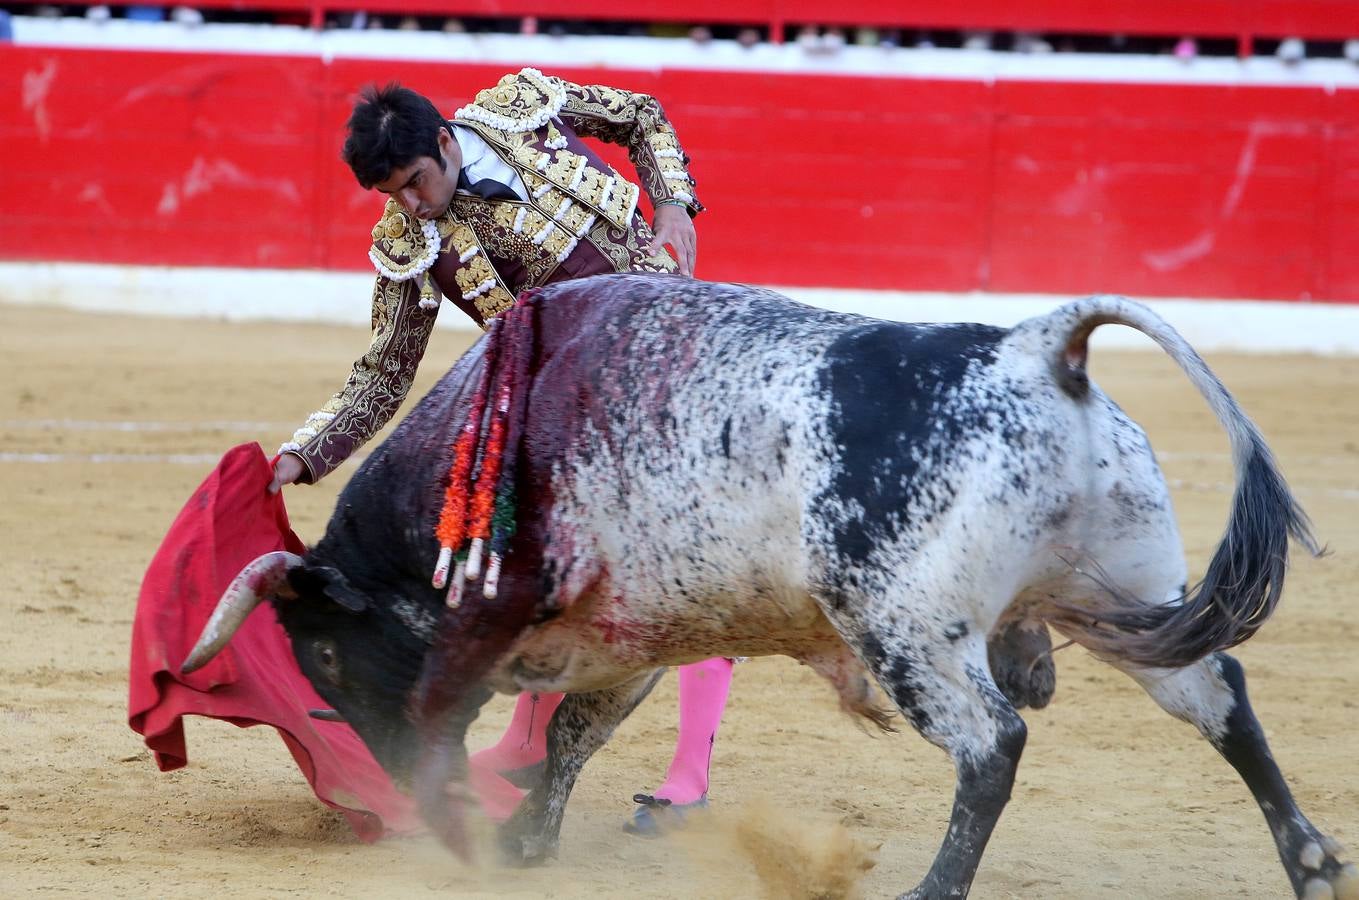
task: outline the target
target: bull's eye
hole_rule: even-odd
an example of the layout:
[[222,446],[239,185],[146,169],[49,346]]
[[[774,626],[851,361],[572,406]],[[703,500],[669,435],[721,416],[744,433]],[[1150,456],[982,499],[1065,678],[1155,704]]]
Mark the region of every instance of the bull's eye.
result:
[[314,645],[314,651],[315,659],[322,672],[329,681],[336,684],[340,683],[340,666],[338,654],[334,645],[330,640],[317,640]]

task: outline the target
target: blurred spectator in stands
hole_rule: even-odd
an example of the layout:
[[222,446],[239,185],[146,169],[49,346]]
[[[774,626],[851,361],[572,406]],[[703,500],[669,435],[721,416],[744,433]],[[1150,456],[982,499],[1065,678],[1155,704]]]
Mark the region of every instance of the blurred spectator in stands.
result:
[[171,10],[170,17],[171,21],[187,27],[193,27],[203,24],[204,20],[203,14],[199,10],[185,6],[176,6]]
[[397,30],[402,31],[421,31],[420,23],[417,18],[413,16],[407,15],[400,19],[397,26]]
[[844,47],[846,40],[844,31],[837,27],[826,28],[823,33],[816,25],[805,25],[800,28],[797,34],[796,41],[799,47],[805,52],[812,55],[829,55],[837,53]]
[[879,46],[885,49],[892,49],[900,46],[902,38],[899,30],[893,29],[883,30],[880,37]]
[[1186,36],[1181,38],[1174,46],[1172,52],[1176,59],[1186,63],[1193,61],[1198,56],[1198,48],[1196,40],[1194,38]]
[[525,16],[520,19],[519,34],[529,36],[538,34],[539,23],[536,16]]
[[441,29],[444,34],[462,34],[466,32],[465,26],[461,19],[454,17],[449,17],[444,20]]
[[973,51],[991,51],[993,41],[993,33],[985,30],[964,31],[962,45],[963,49]]
[[926,31],[920,31],[917,36],[914,43],[915,49],[922,50],[931,50],[936,48],[935,42],[930,32]]
[[166,16],[164,8],[158,6],[137,5],[125,7],[125,18],[131,21],[150,22],[161,22],[165,20]]
[[753,27],[743,27],[738,32],[736,36],[736,42],[744,48],[750,48],[758,45],[761,41],[761,36],[759,30]]
[[34,8],[33,15],[39,18],[53,18],[51,19],[61,18],[62,14],[61,10],[58,6],[44,4]]
[[10,41],[13,39],[12,22],[10,13],[0,8],[0,41]]
[[713,39],[713,35],[711,30],[708,26],[702,25],[694,25],[688,31],[688,37],[693,43],[701,46],[709,44]]
[[110,9],[107,5],[100,4],[94,6],[86,7],[83,17],[90,21],[101,23],[109,21],[112,17],[112,13]]
[[1352,38],[1345,41],[1342,50],[1342,54],[1345,59],[1352,63],[1359,64],[1359,39]]
[[1276,51],[1276,57],[1282,62],[1288,65],[1294,65],[1303,61],[1306,56],[1306,48],[1304,43],[1300,38],[1290,37],[1281,41]]
[[1027,32],[1015,32],[1013,46],[1014,51],[1018,53],[1033,54],[1049,53],[1053,52],[1053,46],[1039,34]]
[[880,35],[878,29],[873,27],[863,26],[855,29],[853,35],[853,42],[855,46],[870,47],[878,46],[880,43]]

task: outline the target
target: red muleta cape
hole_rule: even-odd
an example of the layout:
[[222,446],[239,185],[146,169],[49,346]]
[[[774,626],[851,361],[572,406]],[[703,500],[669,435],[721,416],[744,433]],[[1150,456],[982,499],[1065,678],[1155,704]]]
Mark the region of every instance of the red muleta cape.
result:
[[[213,662],[187,676],[179,670],[227,585],[246,564],[262,554],[282,549],[302,555],[307,548],[290,528],[282,494],[268,494],[271,464],[257,443],[231,449],[183,507],[149,566],[140,591],[132,633],[128,719],[130,727],[143,736],[162,772],[184,767],[188,762],[182,716],[200,715],[224,720],[243,728],[263,723],[275,727],[320,801],[343,812],[355,832],[364,842],[423,829],[411,799],[398,791],[349,725],[311,719],[308,710],[328,707],[300,671],[286,635],[268,603],[255,611]],[[473,768],[471,780],[487,814],[497,820],[507,817],[517,803],[520,792],[494,774]]]

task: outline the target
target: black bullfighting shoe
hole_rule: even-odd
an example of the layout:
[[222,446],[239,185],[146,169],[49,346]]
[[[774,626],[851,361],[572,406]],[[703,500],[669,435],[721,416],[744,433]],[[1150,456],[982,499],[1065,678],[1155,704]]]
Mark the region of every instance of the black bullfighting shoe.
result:
[[674,804],[670,800],[640,793],[633,796],[633,802],[640,804],[631,819],[624,823],[623,830],[630,834],[651,838],[663,836],[667,831],[685,827],[689,812],[709,807],[706,793],[696,801],[686,804]]

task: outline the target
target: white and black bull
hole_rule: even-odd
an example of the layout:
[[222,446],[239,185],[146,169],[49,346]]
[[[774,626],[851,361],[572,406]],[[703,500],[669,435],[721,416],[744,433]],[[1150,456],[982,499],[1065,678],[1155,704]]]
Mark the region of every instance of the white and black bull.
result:
[[[1258,430],[1180,335],[1145,307],[1114,296],[1086,298],[1014,327],[898,324],[810,309],[768,291],[682,279],[616,275],[556,285],[526,300],[534,326],[519,463],[518,523],[494,602],[474,588],[456,610],[429,584],[438,548],[434,536],[454,436],[485,358],[485,340],[465,356],[345,487],[324,538],[303,558],[274,554],[252,563],[228,592],[190,664],[202,665],[260,600],[271,599],[303,670],[400,783],[412,785],[428,822],[453,849],[464,848],[465,730],[492,692],[567,691],[550,727],[546,774],[501,833],[509,857],[528,862],[555,854],[565,801],[582,766],[653,686],[661,668],[715,656],[786,654],[811,666],[834,684],[846,708],[882,723],[867,674],[920,734],[949,753],[957,769],[955,804],[942,848],[912,897],[963,897],[1010,792],[1027,733],[1016,707],[1052,694],[1049,624],[1131,676],[1169,713],[1194,725],[1239,773],[1263,810],[1294,892],[1305,897],[1359,898],[1359,873],[1297,808],[1249,706],[1241,665],[1222,651],[1250,637],[1279,601],[1290,536],[1315,553],[1315,543]],[[1191,588],[1166,484],[1144,433],[1085,374],[1088,335],[1107,322],[1143,331],[1179,364],[1228,432],[1237,479],[1227,530],[1200,582]]]

